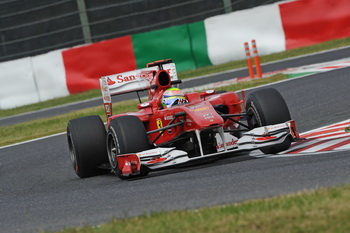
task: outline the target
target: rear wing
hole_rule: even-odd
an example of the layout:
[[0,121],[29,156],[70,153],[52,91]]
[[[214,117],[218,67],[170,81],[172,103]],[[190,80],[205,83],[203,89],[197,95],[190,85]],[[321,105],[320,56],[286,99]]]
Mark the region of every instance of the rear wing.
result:
[[159,62],[161,64],[156,63],[154,64],[158,66],[154,66],[153,67],[154,63],[149,63],[147,68],[140,69],[112,75],[104,76],[100,78],[100,85],[107,118],[112,115],[112,105],[111,96],[121,94],[140,91],[149,90],[156,82],[155,78],[157,73],[161,70],[165,70],[169,73],[171,81],[178,80],[175,63],[171,63],[170,64],[171,60],[166,60]]
[[[105,76],[100,78],[100,85],[103,94],[104,90],[108,90],[109,94],[111,96],[120,94],[146,90],[150,89],[150,88],[154,81],[155,75],[160,69],[159,67],[148,67],[150,68],[145,68],[127,72]],[[170,75],[171,81],[178,80],[175,63],[170,63],[166,64],[163,64],[163,69],[167,71]]]

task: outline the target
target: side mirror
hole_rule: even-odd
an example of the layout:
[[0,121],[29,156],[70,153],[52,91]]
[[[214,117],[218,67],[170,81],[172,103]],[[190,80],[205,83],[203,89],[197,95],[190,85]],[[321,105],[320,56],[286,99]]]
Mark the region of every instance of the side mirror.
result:
[[145,103],[141,103],[137,105],[137,107],[139,110],[142,109],[146,108],[151,107],[153,106],[151,102],[143,102]]

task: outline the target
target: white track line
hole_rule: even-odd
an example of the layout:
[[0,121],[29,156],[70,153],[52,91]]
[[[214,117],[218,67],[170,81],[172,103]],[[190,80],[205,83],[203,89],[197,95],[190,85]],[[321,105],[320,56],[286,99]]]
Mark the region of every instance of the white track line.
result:
[[3,149],[15,146],[24,144],[32,142],[41,140],[57,136],[66,134],[66,132],[61,132],[63,133],[59,133],[47,136],[34,139],[33,139],[26,141],[21,142],[13,144],[0,147],[0,149]]

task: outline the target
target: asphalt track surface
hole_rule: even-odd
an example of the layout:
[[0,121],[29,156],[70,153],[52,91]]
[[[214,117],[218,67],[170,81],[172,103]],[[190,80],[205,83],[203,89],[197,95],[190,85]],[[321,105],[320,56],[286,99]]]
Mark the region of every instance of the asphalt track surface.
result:
[[[41,230],[57,230],[67,227],[73,227],[89,224],[100,224],[114,217],[129,217],[153,211],[200,208],[200,207],[235,203],[258,198],[266,198],[304,190],[341,185],[350,183],[350,151],[318,153],[294,157],[262,158],[251,157],[246,153],[240,153],[234,157],[213,162],[184,168],[155,172],[144,178],[125,181],[120,180],[113,175],[105,175],[81,180],[75,175],[70,162],[65,134],[52,137],[19,145],[0,149],[0,232],[37,232]],[[343,68],[306,77],[282,82],[270,85],[280,91],[289,106],[292,117],[296,120],[299,131],[303,132],[350,118],[350,82],[349,78],[350,68]]]
[[[344,48],[327,51],[289,59],[265,64],[262,65],[263,72],[270,72],[279,70],[307,65],[341,59],[350,57],[350,46]],[[74,111],[80,109],[96,106],[102,106],[102,98],[96,98],[94,99],[77,103],[69,104],[59,107],[55,107],[50,109],[46,109],[39,111],[0,119],[0,126],[9,125],[31,120],[53,116]],[[234,78],[248,76],[248,72],[246,68],[242,68],[214,75],[207,76],[196,79],[186,80],[181,84],[181,88],[187,88],[194,87],[209,83],[222,81]],[[133,93],[113,97],[114,102],[130,99],[134,99],[138,97]]]

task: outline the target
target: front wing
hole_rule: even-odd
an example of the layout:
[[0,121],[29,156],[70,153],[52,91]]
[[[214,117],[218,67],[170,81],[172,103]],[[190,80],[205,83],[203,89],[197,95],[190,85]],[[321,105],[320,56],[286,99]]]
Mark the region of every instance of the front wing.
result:
[[[118,165],[124,176],[134,175],[139,174],[141,165],[146,167],[150,170],[156,170],[187,163],[188,162],[222,155],[242,151],[247,151],[278,145],[284,142],[289,136],[294,140],[300,139],[299,135],[296,129],[295,123],[293,120],[285,123],[260,127],[244,133],[241,138],[237,139],[228,133],[224,133],[223,129],[219,128],[217,135],[217,153],[203,154],[203,151],[201,147],[200,139],[199,138],[200,148],[200,156],[190,158],[186,151],[176,149],[175,147],[169,148],[160,147],[133,154],[127,154],[117,155]],[[199,131],[195,133],[199,136]]]

